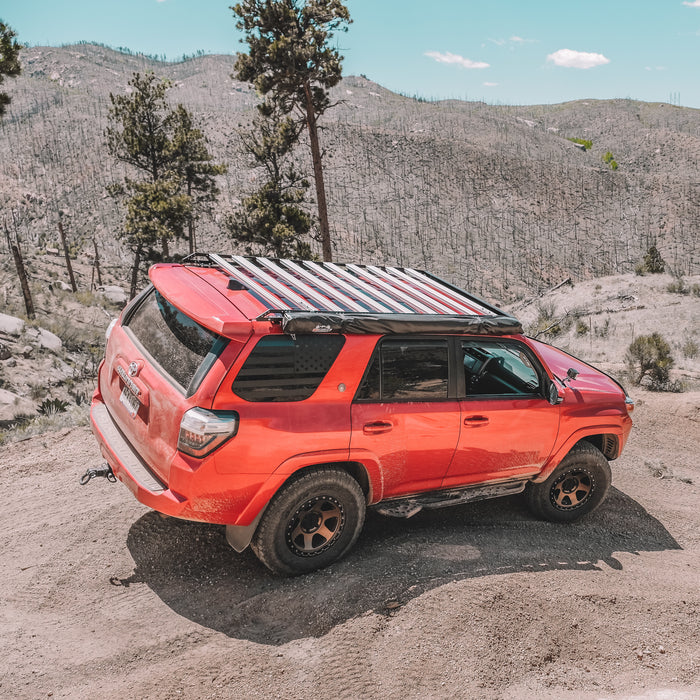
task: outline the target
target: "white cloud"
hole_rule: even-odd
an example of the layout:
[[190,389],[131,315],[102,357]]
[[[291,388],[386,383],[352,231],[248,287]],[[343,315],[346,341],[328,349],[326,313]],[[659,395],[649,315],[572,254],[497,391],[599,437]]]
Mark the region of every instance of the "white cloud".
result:
[[494,87],[499,85],[499,83],[493,82],[484,82],[483,85],[487,87]]
[[588,69],[597,66],[606,64],[611,61],[602,54],[576,51],[568,49],[561,49],[547,56],[547,61],[551,61],[558,66],[584,69]]
[[511,36],[509,40],[510,42],[518,44],[533,43],[537,43],[538,41],[539,40],[531,39],[527,39],[517,36]]
[[690,7],[700,7],[700,0],[695,0],[689,1],[685,0],[682,4]]
[[488,63],[475,61],[463,57],[449,52],[442,53],[433,51],[429,51],[424,54],[440,63],[455,64],[467,69],[482,69],[490,67]]

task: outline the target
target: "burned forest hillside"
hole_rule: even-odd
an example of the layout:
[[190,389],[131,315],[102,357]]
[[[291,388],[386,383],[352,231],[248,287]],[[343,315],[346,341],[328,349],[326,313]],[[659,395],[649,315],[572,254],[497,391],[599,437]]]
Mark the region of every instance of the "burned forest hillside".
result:
[[[363,77],[346,77],[333,93],[337,105],[322,118],[331,227],[336,259],[423,267],[494,301],[508,302],[571,277],[577,280],[632,271],[651,244],[656,244],[672,274],[693,275],[700,271],[700,251],[697,232],[700,224],[700,110],[623,99],[608,101],[586,100],[557,105],[518,107],[459,101],[430,102],[393,93]],[[73,255],[89,260],[95,238],[103,260],[128,277],[130,253],[119,241],[124,213],[105,188],[123,176],[123,169],[109,156],[104,141],[110,93],[124,93],[133,72],[151,70],[175,83],[168,100],[190,108],[208,139],[214,158],[229,165],[228,173],[218,178],[222,194],[213,212],[198,223],[199,249],[233,250],[222,228],[223,219],[255,185],[256,172],[248,168],[235,131],[249,120],[258,98],[249,86],[232,79],[234,56],[202,56],[175,63],[165,63],[95,45],[83,44],[60,48],[36,47],[22,51],[23,75],[7,83],[12,102],[0,129],[0,225],[18,236],[29,255],[58,247],[58,215],[61,210]],[[299,165],[312,172],[304,143],[298,149]],[[9,251],[2,235],[0,254],[9,266]],[[568,139],[591,142],[587,150]]]

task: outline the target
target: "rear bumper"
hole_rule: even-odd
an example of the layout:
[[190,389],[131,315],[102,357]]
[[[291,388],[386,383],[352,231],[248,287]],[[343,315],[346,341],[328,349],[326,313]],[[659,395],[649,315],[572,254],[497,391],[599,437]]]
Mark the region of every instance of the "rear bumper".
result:
[[115,423],[105,404],[100,401],[94,400],[91,407],[91,419],[92,429],[97,439],[103,456],[110,465],[115,476],[128,487],[139,501],[151,508],[160,512],[177,517],[188,517],[185,513],[188,509],[188,503],[186,498],[170,490],[154,473],[133,448]]
[[98,391],[94,395],[91,410],[91,424],[102,453],[118,480],[125,484],[141,503],[161,513],[184,519],[217,524],[246,526],[253,522],[264,502],[255,511],[250,508],[267,479],[266,475],[235,473],[223,475],[215,470],[214,455],[200,460],[177,453],[169,467],[169,483],[164,483],[139,454],[115,422]]

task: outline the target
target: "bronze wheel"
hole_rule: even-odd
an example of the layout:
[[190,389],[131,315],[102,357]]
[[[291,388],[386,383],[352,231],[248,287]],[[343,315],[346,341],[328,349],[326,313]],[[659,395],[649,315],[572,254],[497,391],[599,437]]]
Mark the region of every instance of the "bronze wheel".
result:
[[300,556],[316,556],[330,547],[342,531],[345,523],[345,516],[342,504],[335,498],[325,495],[312,498],[298,508],[288,523],[286,530],[286,542],[291,551]]
[[595,480],[592,474],[585,470],[581,469],[575,469],[561,475],[552,485],[550,491],[550,501],[555,508],[562,510],[569,510],[582,507],[591,496],[595,489]]

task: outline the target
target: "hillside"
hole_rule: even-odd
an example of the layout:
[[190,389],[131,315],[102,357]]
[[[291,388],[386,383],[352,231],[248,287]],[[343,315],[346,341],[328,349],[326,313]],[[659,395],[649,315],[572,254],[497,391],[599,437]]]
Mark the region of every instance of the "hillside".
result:
[[[696,232],[700,219],[700,110],[622,100],[576,102],[552,106],[512,107],[453,101],[431,103],[397,95],[362,77],[347,77],[333,93],[340,104],[324,117],[323,145],[328,149],[327,170],[331,223],[337,259],[400,264],[427,268],[494,301],[505,302],[569,278],[578,279],[629,272],[653,241],[675,273],[686,275],[700,272],[700,251]],[[256,97],[248,86],[232,80],[233,56],[204,56],[175,64],[159,63],[91,44],[58,48],[34,47],[22,52],[24,75],[8,84],[14,101],[0,128],[0,225],[18,231],[27,248],[56,247],[58,209],[69,212],[69,235],[76,251],[87,259],[95,236],[106,260],[120,266],[130,257],[117,240],[123,215],[105,192],[106,185],[120,177],[121,169],[107,154],[103,142],[110,92],[122,93],[133,71],[152,70],[176,83],[169,97],[193,110],[210,141],[216,160],[229,163],[229,173],[221,178],[222,198],[213,217],[200,223],[200,247],[231,250],[218,224],[250,188],[255,178],[239,151],[234,129],[250,116]],[[567,137],[592,140],[592,150],[582,152]],[[611,150],[620,168],[613,172],[600,157]],[[3,240],[0,254],[8,253]]]

